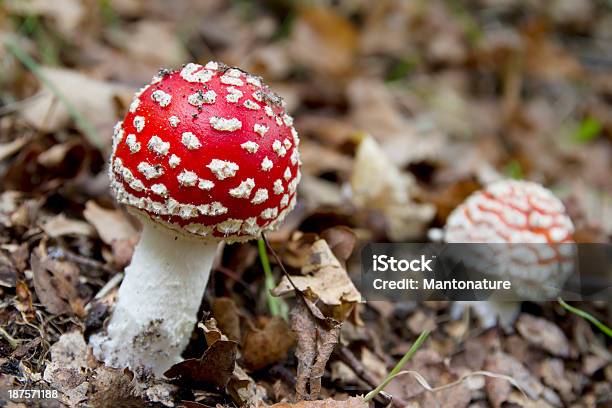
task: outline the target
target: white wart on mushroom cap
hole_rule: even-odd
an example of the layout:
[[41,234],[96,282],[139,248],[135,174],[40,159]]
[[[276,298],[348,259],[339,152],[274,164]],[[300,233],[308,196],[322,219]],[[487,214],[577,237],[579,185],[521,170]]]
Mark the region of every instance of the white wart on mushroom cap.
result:
[[110,167],[111,185],[119,201],[160,223],[173,229],[217,240],[236,241],[247,240],[259,235],[262,230],[275,227],[295,205],[297,186],[300,178],[299,137],[293,126],[293,120],[285,111],[282,100],[256,77],[234,68],[211,62],[205,66],[189,63],[179,71],[161,71],[151,83],[138,92],[125,119],[116,126]]

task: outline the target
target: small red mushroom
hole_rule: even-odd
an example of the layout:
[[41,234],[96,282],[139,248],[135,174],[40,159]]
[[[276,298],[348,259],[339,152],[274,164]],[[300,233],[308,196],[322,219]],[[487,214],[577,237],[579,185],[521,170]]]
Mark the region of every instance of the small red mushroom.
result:
[[547,243],[551,244],[572,242],[572,236],[574,229],[571,219],[566,215],[564,205],[550,191],[540,185],[533,182],[512,180],[503,180],[492,184],[481,190],[472,194],[449,215],[446,225],[444,238],[445,242],[519,243]]
[[91,338],[95,355],[113,367],[149,368],[158,376],[179,360],[196,320],[196,315],[219,241],[233,242],[249,240],[260,236],[263,230],[275,228],[295,206],[297,186],[300,178],[299,141],[298,135],[280,97],[270,91],[260,78],[213,61],[204,66],[192,63],[186,65],[179,71],[162,70],[151,82],[137,93],[124,119],[115,128],[109,174],[116,199],[144,221],[143,233],[120,289],[116,306],[106,332]]
[[[489,267],[486,272],[500,275],[511,279],[513,290],[520,296],[532,299],[556,297],[558,289],[562,287],[573,268],[573,245],[559,245],[573,243],[574,226],[561,201],[545,188],[534,182],[511,180],[503,180],[491,184],[484,189],[473,193],[449,215],[444,231],[444,242],[452,243],[514,244],[509,246],[488,245],[487,250],[499,251],[500,256],[493,260],[484,260]],[[489,327],[495,324],[495,315],[483,311],[493,304],[489,302],[471,302],[482,319],[485,326]],[[515,309],[511,303],[506,305],[495,303],[498,312],[508,312],[503,320],[507,322],[513,320]],[[455,314],[461,309],[456,307]],[[494,269],[489,265],[496,265]]]

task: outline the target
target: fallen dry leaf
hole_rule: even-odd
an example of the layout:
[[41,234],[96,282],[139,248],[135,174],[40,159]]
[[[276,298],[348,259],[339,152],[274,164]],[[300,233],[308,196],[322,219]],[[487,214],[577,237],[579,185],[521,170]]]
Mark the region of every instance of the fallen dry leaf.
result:
[[138,233],[134,226],[130,222],[126,215],[121,210],[115,209],[106,209],[101,207],[94,201],[91,200],[86,203],[86,207],[83,213],[84,218],[95,228],[99,236],[106,244],[110,245],[115,241],[129,240],[134,238]]
[[285,402],[274,404],[269,407],[274,408],[366,408],[370,405],[361,397],[351,397],[346,400],[341,401],[339,400],[334,400],[330,398],[324,400],[312,401],[301,401],[293,404]]
[[93,232],[93,227],[84,221],[66,218],[64,214],[59,214],[50,218],[43,223],[42,228],[49,236],[54,238],[67,235],[75,235],[92,236]]
[[325,240],[336,258],[342,262],[346,262],[349,258],[354,250],[357,238],[354,232],[349,228],[345,226],[337,226],[325,230],[321,233],[321,237]]
[[292,28],[291,45],[288,49],[295,60],[320,72],[335,75],[345,74],[351,70],[358,43],[357,31],[351,22],[330,8],[320,6],[318,7],[303,7],[299,13],[299,17]]
[[116,240],[112,241],[111,245],[112,255],[112,262],[116,268],[120,270],[126,267],[131,261],[132,256],[135,248],[139,240],[139,236],[135,234],[132,238],[124,240]]
[[[298,289],[303,292],[307,291],[317,298],[324,304],[332,308],[334,318],[338,320],[344,320],[357,303],[361,301],[361,295],[354,285],[347,272],[334,255],[325,240],[317,240],[310,248],[309,261],[303,266],[301,271],[304,276],[294,276],[290,279]],[[277,297],[294,291],[294,288],[287,277],[283,277],[276,288],[271,291]]]
[[368,347],[361,347],[361,362],[363,366],[376,382],[378,384],[382,383],[388,374],[388,370],[386,365],[384,361],[370,350]]
[[572,388],[572,383],[568,380],[567,375],[568,374],[565,370],[563,359],[547,359],[539,365],[538,372],[539,376],[542,378],[545,384],[557,390],[565,400],[569,400],[571,398]]
[[26,16],[31,15],[38,15],[49,18],[55,24],[57,28],[64,36],[73,37],[78,34],[78,28],[86,16],[85,4],[77,0],[58,0],[51,3],[44,0],[30,0],[26,1],[14,0],[7,0],[5,3],[7,9],[14,13]]
[[267,394],[265,388],[257,384],[237,363],[234,371],[226,387],[226,391],[232,398],[235,402],[241,406],[250,407],[257,407],[262,405],[267,398]]
[[517,330],[525,340],[534,346],[541,348],[556,356],[568,357],[570,353],[570,349],[568,339],[558,326],[545,319],[536,317],[529,314],[521,314],[516,324]]
[[446,138],[436,127],[434,122],[426,119],[423,124],[414,119],[407,118],[402,110],[402,106],[392,92],[392,88],[386,85],[381,81],[368,78],[357,78],[350,83],[347,90],[351,106],[350,118],[355,127],[361,131],[372,136],[380,145],[381,150],[390,164],[400,168],[412,163],[437,158],[445,149]]
[[[46,251],[45,245],[42,242],[31,254],[30,260],[33,276],[34,286],[37,296],[41,302],[49,312],[54,314],[75,313],[82,311],[82,301],[78,296],[78,292],[76,288],[79,282],[79,278],[80,272],[78,267],[71,262],[55,260],[49,257]],[[77,307],[80,303],[81,307]]]
[[35,315],[35,310],[33,307],[32,295],[25,281],[20,280],[16,281],[15,288],[17,299],[16,306],[18,310],[22,313],[29,319],[33,319]]
[[211,307],[213,315],[221,332],[227,335],[230,340],[236,341],[240,341],[241,337],[240,318],[238,308],[233,300],[228,297],[219,297],[214,299]]
[[82,334],[78,331],[71,331],[73,332],[64,333],[57,342],[52,345],[50,349],[51,361],[46,367],[42,378],[49,383],[51,387],[60,391],[61,400],[71,406],[76,406],[85,401],[87,397],[87,393],[89,386],[85,370],[88,366],[87,357],[87,346]]
[[174,365],[163,374],[167,377],[179,379],[181,381],[212,384],[220,388],[225,388],[234,370],[237,353],[238,343],[228,340],[217,340],[208,347],[200,358],[187,359]]
[[12,141],[0,144],[0,162],[16,153],[32,139],[28,136],[22,136],[13,139]]
[[[79,111],[85,117],[91,122],[106,145],[110,145],[112,133],[108,131],[116,123],[114,98],[123,93],[132,93],[133,89],[92,78],[72,70],[59,68],[41,67],[41,74],[57,88]],[[34,98],[30,104],[20,112],[24,119],[37,129],[43,132],[54,132],[67,126],[70,116],[65,105],[59,102],[53,92],[41,85],[40,96]]]
[[414,202],[413,196],[418,190],[414,177],[408,173],[403,173],[391,163],[373,138],[366,136],[361,142],[358,148],[351,179],[352,199],[358,207],[376,210],[382,213],[386,217],[389,237],[395,241],[402,241],[415,238],[423,235],[427,224],[432,220],[436,209],[430,204],[421,204]]
[[298,396],[302,399],[310,399],[310,393],[308,386],[311,376],[312,367],[317,355],[317,336],[316,321],[312,317],[306,307],[300,302],[291,312],[291,326],[297,337],[297,348],[295,354],[298,361],[296,391]]
[[[516,382],[531,399],[537,400],[542,393],[543,387],[540,381],[522,364],[517,360],[509,355],[502,352],[498,352],[489,356],[486,361],[485,370],[498,374],[506,375],[513,378]],[[500,379],[487,377],[485,386],[488,397],[490,401],[495,408],[501,407],[509,398],[512,392],[512,386],[510,382]]]
[[325,371],[325,367],[333,350],[339,339],[341,324],[323,316],[321,312],[305,296],[301,300],[291,312],[291,327],[298,339],[297,343],[296,356],[298,360],[296,391],[300,399],[313,400],[318,398],[321,388],[321,380]]
[[219,340],[227,341],[228,337],[223,333],[221,331],[217,326],[217,322],[214,318],[210,318],[203,323],[198,323],[198,327],[203,330],[206,343],[209,347],[214,343]]
[[[82,332],[75,330],[61,335],[58,341],[51,346],[50,351],[51,360],[47,365],[44,371],[43,378],[52,388],[60,392],[60,401],[69,406],[83,406],[87,400],[86,405],[98,407],[115,407],[138,408],[148,406],[147,402],[161,402],[167,406],[170,401],[170,396],[174,386],[151,379],[142,382],[134,377],[128,370],[116,369],[100,365],[96,366],[96,362],[92,361]],[[161,388],[162,398],[155,398],[155,391]]]
[[132,60],[146,63],[154,67],[159,67],[176,68],[189,59],[188,55],[177,34],[177,28],[172,24],[164,21],[146,20],[141,20],[136,23],[123,26],[127,28],[110,32],[113,42],[125,50]]
[[523,34],[526,41],[526,69],[529,74],[549,80],[575,78],[580,78],[583,74],[583,68],[574,55],[550,39],[537,23],[529,25]]
[[68,154],[73,148],[79,148],[82,146],[75,140],[68,142],[55,144],[43,152],[38,155],[37,160],[38,163],[45,167],[50,168],[56,167],[62,165]]
[[279,316],[274,316],[266,322],[262,328],[249,328],[246,332],[242,341],[243,349],[243,359],[245,368],[256,371],[285,359],[289,350],[295,343],[295,338],[284,319]]
[[4,251],[0,250],[0,286],[9,287],[15,287],[17,280],[17,268],[10,256],[6,255]]
[[104,366],[96,367],[96,369],[90,380],[90,393],[88,401],[92,406],[101,407],[108,407],[143,408],[148,405],[143,399],[139,397],[135,389],[135,385],[132,377],[122,370]]

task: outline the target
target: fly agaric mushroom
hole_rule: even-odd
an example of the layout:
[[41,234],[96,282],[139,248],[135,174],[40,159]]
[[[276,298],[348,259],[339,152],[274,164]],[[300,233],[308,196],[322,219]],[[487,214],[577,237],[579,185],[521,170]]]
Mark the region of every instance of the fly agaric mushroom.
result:
[[116,199],[143,221],[143,232],[118,293],[118,299],[106,331],[91,338],[94,355],[111,366],[150,370],[158,377],[181,359],[180,355],[189,340],[219,242],[242,242],[258,237],[263,231],[276,227],[295,206],[297,185],[300,178],[299,139],[291,117],[286,113],[283,101],[254,75],[211,61],[205,67],[191,62],[178,71],[163,70],[146,86],[137,93],[123,121],[115,127],[109,173]]
[[[500,248],[505,258],[495,260],[494,274],[500,274],[510,279],[517,295],[534,299],[544,295],[551,298],[564,283],[573,267],[571,246],[558,244],[572,244],[574,228],[573,224],[560,200],[544,187],[533,182],[510,180],[503,180],[491,184],[484,189],[476,192],[471,195],[449,215],[444,231],[444,241],[448,243],[476,243],[495,244],[499,243],[516,244],[508,249]],[[496,317],[501,317],[502,323],[508,323],[513,320],[516,312],[516,304],[512,302],[458,302],[452,313],[456,315],[460,313],[464,305],[469,304],[474,307],[485,327],[494,326]],[[489,266],[493,263],[485,261]]]

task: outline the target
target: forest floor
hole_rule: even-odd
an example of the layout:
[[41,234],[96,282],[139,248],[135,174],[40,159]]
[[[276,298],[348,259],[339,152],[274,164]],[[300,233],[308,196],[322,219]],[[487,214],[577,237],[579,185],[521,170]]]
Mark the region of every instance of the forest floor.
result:
[[[542,183],[562,199],[576,227],[576,242],[610,242],[612,229],[612,4],[604,1],[399,1],[195,1],[95,0],[0,1],[0,389],[55,389],[59,399],[11,403],[0,393],[0,406],[184,406],[188,407],[253,406],[327,397],[327,407],[366,406],[361,397],[378,386],[423,331],[431,333],[404,368],[419,374],[398,376],[373,400],[377,406],[442,407],[591,407],[612,405],[612,343],[597,328],[554,302],[523,302],[518,319],[509,327],[485,329],[472,314],[451,320],[451,302],[358,302],[359,294],[350,282],[359,280],[359,250],[366,242],[427,242],[429,229],[442,227],[449,213],[471,193],[495,178],[520,178]],[[133,94],[161,68],[177,68],[189,61],[202,63],[216,59],[261,75],[286,101],[301,137],[302,176],[297,206],[279,230],[268,234],[274,283],[283,285],[279,260],[290,275],[308,274],[313,291],[270,298],[256,242],[224,246],[202,303],[201,324],[194,332],[176,379],[166,381],[134,377],[133,372],[108,369],[95,360],[86,346],[88,337],[101,328],[114,303],[118,284],[138,239],[140,226],[111,196],[106,168],[114,123],[125,113]],[[612,318],[611,302],[581,302],[574,305],[609,324]],[[370,163],[385,163],[380,172],[365,175],[357,170]],[[357,156],[358,146],[368,138],[377,147]],[[277,317],[270,314],[269,302],[281,305]],[[321,401],[300,403],[303,408],[323,406]],[[471,375],[484,371],[502,376]]]

